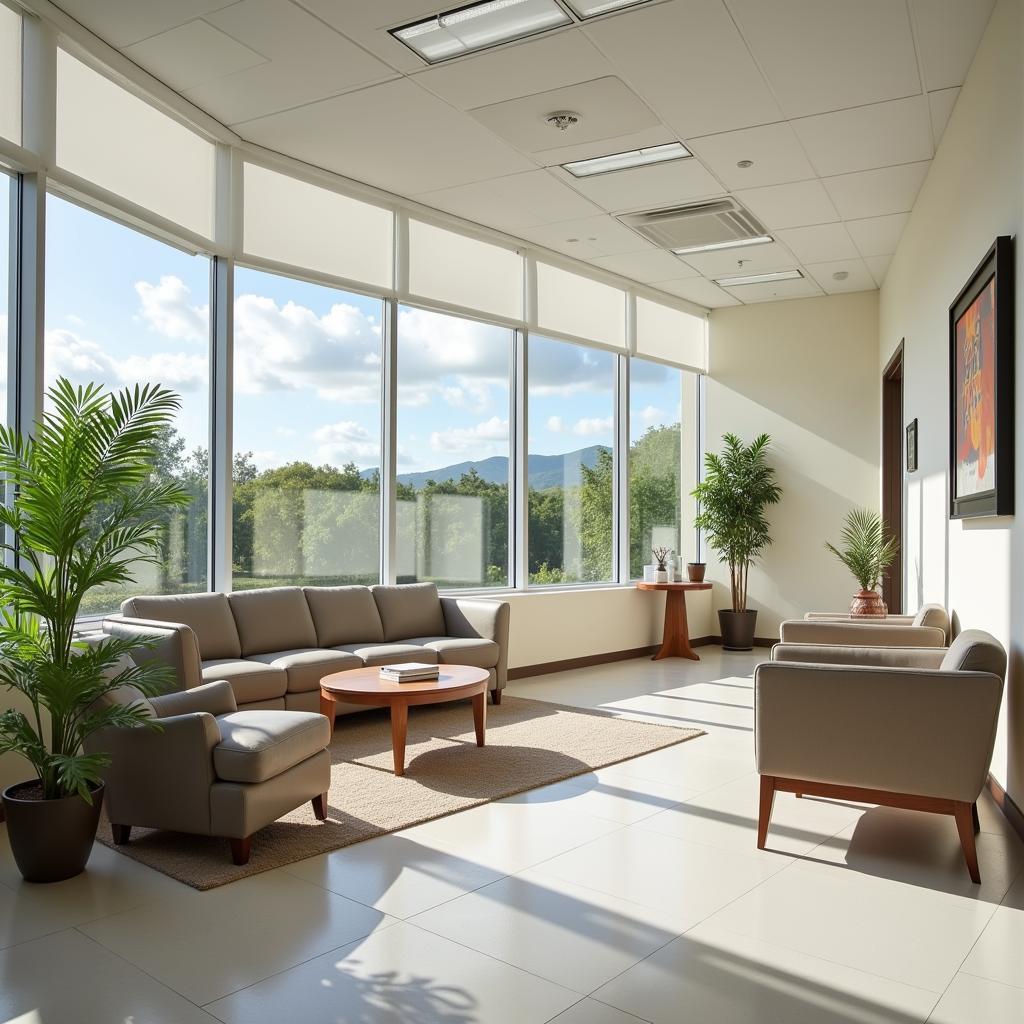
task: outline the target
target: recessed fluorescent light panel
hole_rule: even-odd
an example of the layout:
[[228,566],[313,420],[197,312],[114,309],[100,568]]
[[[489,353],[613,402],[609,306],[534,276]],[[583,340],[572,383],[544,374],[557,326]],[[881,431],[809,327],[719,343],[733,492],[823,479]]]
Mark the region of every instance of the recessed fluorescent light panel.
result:
[[604,14],[645,3],[650,0],[567,0],[568,4],[580,18],[585,19],[599,16]]
[[479,3],[469,5],[390,31],[393,35],[429,63],[435,63],[572,23],[571,18],[555,0],[486,0]]
[[691,157],[691,153],[680,143],[676,142],[657,146],[567,163],[561,166],[578,178],[662,162]]
[[800,270],[789,270],[742,276],[737,276],[715,279],[715,283],[723,287],[731,287],[789,280],[802,279],[803,275]]
[[770,243],[774,241],[773,237],[769,235],[761,235],[748,238],[742,238],[681,248],[675,248],[671,250],[674,254],[682,256],[692,254],[724,250],[755,245]]

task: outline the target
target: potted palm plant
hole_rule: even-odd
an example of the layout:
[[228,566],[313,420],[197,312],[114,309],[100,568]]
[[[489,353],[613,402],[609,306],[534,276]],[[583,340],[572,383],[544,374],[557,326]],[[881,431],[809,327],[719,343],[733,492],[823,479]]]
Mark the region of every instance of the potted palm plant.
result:
[[723,647],[728,650],[752,650],[756,624],[756,611],[746,608],[749,568],[771,542],[770,528],[766,515],[767,507],[780,501],[782,491],[775,481],[775,470],[766,462],[771,443],[769,434],[762,434],[747,446],[736,434],[723,434],[724,447],[721,453],[706,452],[704,478],[693,492],[700,505],[695,525],[706,534],[709,545],[728,566],[732,608],[718,611]]
[[887,615],[887,606],[878,590],[886,570],[895,559],[899,549],[898,539],[888,534],[880,515],[868,509],[854,508],[848,513],[841,535],[842,549],[827,542],[826,546],[850,571],[861,588],[852,600],[849,613],[854,617],[878,617]]
[[180,486],[150,480],[159,438],[170,428],[179,398],[160,386],[135,387],[111,395],[97,385],[75,388],[63,377],[47,392],[47,411],[28,438],[8,427],[0,427],[0,472],[6,479],[11,497],[0,512],[7,558],[0,566],[0,686],[19,692],[27,712],[11,706],[0,715],[0,753],[19,753],[30,765],[36,777],[5,788],[2,798],[13,855],[25,880],[48,883],[82,872],[94,841],[103,794],[102,770],[110,759],[101,752],[83,753],[82,742],[100,729],[148,723],[142,700],[103,700],[115,690],[142,698],[161,692],[172,682],[173,672],[153,659],[136,666],[128,656],[138,642],[107,637],[92,645],[76,638],[76,621],[84,595],[95,587],[130,583],[133,563],[158,560],[166,515],[190,500]]

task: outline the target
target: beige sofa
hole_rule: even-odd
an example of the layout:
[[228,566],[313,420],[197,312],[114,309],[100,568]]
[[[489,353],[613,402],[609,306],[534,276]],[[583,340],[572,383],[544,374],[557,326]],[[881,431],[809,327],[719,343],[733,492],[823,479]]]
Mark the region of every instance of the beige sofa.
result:
[[971,879],[980,881],[973,831],[977,829],[976,801],[985,783],[992,755],[1006,667],[1006,653],[996,639],[980,630],[963,631],[947,650],[875,648],[873,656],[860,648],[855,665],[842,662],[843,649],[819,649],[819,659],[831,658],[835,663],[796,663],[776,660],[759,665],[755,673],[755,746],[757,770],[762,777],[757,847],[765,847],[775,791],[811,794],[954,815]]
[[858,619],[838,613],[810,613],[803,619],[785,620],[780,627],[780,639],[782,643],[799,644],[889,647],[923,647],[946,648],[951,641],[951,622],[945,608],[936,604],[924,605],[914,616],[888,616],[884,619]]
[[[440,597],[432,582],[398,586],[286,587],[224,593],[134,597],[122,603],[121,614],[104,620],[103,630],[115,636],[161,637],[160,645],[137,656],[162,658],[174,666],[183,690],[211,681],[227,680],[240,709],[276,709],[319,712],[319,684],[322,676],[347,669],[408,661],[473,665],[489,670],[491,699],[498,704],[507,680],[509,605],[499,601]],[[338,705],[339,712],[359,709],[353,705]]]

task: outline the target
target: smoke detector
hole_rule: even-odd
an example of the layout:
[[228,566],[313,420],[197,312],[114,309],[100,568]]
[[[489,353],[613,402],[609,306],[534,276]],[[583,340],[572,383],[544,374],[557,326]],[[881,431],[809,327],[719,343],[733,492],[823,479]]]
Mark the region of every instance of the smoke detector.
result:
[[849,271],[838,271],[832,274],[833,280],[838,281],[842,281],[846,280],[849,276]]
[[556,111],[549,114],[544,118],[545,122],[562,132],[564,132],[578,125],[582,119],[580,114],[570,111]]

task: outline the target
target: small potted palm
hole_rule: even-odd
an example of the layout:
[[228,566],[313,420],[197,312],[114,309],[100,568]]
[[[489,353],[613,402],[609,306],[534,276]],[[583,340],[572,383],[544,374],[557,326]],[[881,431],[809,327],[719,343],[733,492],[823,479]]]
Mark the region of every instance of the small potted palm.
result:
[[[151,480],[159,440],[170,427],[179,402],[173,393],[156,385],[108,393],[96,385],[76,388],[62,378],[48,391],[46,411],[29,438],[0,426],[0,469],[12,497],[0,510],[7,557],[0,569],[0,686],[19,692],[24,711],[12,706],[0,714],[0,754],[12,752],[27,760],[36,777],[6,788],[2,795],[12,853],[26,881],[55,882],[82,872],[91,851],[103,796],[102,770],[110,760],[103,752],[83,753],[83,740],[105,728],[150,724],[142,698],[162,692],[173,682],[173,671],[153,659],[136,666],[128,656],[140,643],[111,637],[87,644],[76,635],[76,621],[84,596],[95,587],[130,583],[133,564],[158,561],[166,516],[191,500],[180,486]],[[104,700],[116,690],[137,699]]]
[[723,436],[724,447],[721,453],[705,453],[705,477],[693,492],[700,505],[695,525],[706,534],[709,545],[729,567],[731,608],[718,611],[723,647],[727,650],[752,650],[756,627],[756,610],[747,609],[749,568],[772,542],[766,509],[781,499],[781,489],[776,482],[774,469],[766,462],[772,439],[765,433],[746,446],[736,434],[728,433]]
[[851,617],[884,617],[887,613],[887,606],[878,590],[886,571],[898,554],[899,546],[897,537],[889,535],[879,514],[865,508],[854,508],[847,515],[841,538],[842,547],[838,548],[829,542],[827,547],[850,571],[861,589],[853,598],[850,607]]

